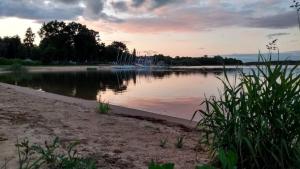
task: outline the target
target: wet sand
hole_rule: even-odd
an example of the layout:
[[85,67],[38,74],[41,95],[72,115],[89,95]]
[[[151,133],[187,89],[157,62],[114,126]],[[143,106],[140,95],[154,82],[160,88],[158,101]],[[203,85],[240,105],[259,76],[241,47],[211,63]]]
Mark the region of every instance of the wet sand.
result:
[[[195,149],[198,139],[198,134],[193,128],[196,123],[188,121],[127,108],[116,106],[111,106],[113,110],[108,114],[99,114],[96,109],[97,103],[93,101],[90,101],[37,91],[32,89],[0,83],[0,167],[5,159],[10,159],[9,168],[15,168],[17,156],[15,145],[17,139],[21,140],[27,138],[34,143],[42,143],[46,140],[51,140],[58,136],[62,142],[66,142],[78,140],[82,143],[78,148],[81,155],[85,156],[89,156],[96,159],[98,168],[109,169],[140,169],[147,168],[147,164],[152,160],[156,160],[159,162],[171,162],[175,163],[177,169],[194,169],[196,164],[206,163],[207,156],[204,152],[196,153]],[[185,136],[183,149],[175,148],[176,139],[180,136]],[[168,137],[168,142],[166,148],[159,147],[160,140]]]

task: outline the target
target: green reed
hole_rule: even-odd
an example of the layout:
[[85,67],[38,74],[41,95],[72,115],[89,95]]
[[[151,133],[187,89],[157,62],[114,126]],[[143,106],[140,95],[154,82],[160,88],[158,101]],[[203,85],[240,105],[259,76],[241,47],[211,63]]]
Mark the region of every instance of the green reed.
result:
[[297,65],[290,68],[286,65],[277,65],[271,66],[270,62],[260,56],[265,64],[261,66],[257,66],[257,70],[252,70],[250,74],[240,73],[239,81],[234,84],[231,83],[226,73],[224,79],[220,79],[224,86],[224,90],[219,98],[207,98],[203,103],[205,109],[196,111],[194,115],[200,113],[202,117],[198,124],[198,128],[203,131],[202,144],[209,145],[214,156],[217,157],[220,151],[233,152],[237,155],[237,168],[246,169],[262,168],[269,169],[273,168],[292,169],[300,167],[300,99],[300,75],[296,73]]

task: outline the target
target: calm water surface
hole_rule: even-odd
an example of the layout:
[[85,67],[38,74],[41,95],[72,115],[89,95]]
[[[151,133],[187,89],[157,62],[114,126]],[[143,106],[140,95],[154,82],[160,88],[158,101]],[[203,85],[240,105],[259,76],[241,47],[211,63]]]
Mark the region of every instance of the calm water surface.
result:
[[[221,83],[216,77],[223,77],[222,70],[205,71],[197,69],[181,69],[176,70],[154,71],[126,71],[122,70],[110,71],[105,71],[67,72],[14,74],[0,74],[0,81],[3,82],[31,88],[48,92],[91,100],[100,100],[108,102],[112,104],[143,110],[186,119],[190,119],[193,113],[199,106],[205,95],[208,97],[214,95],[218,95],[219,91],[222,87]],[[230,78],[233,79],[237,71],[229,71]]]

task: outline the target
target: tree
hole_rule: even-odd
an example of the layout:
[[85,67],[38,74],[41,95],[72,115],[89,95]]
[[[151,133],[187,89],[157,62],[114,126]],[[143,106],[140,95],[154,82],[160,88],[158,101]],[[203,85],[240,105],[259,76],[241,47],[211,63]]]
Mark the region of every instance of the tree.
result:
[[133,62],[137,61],[136,60],[137,54],[136,53],[136,49],[134,48],[132,55],[133,59]]
[[22,46],[21,41],[19,37],[20,36],[15,36],[11,37],[5,37],[1,40],[0,38],[0,57],[4,57],[9,59],[22,58]]
[[34,44],[35,34],[31,31],[33,30],[29,27],[26,31],[24,40],[23,41],[25,47],[30,48],[34,47],[34,46],[33,42]]
[[110,49],[112,53],[115,53],[111,56],[113,56],[114,60],[118,62],[118,63],[122,63],[124,60],[125,56],[122,55],[126,54],[125,55],[129,52],[128,51],[126,44],[122,42],[118,41],[114,41],[109,47],[109,49]]
[[[52,61],[63,62],[69,62],[71,61],[79,63],[94,63],[98,61],[101,51],[103,51],[103,46],[99,43],[100,39],[99,37],[99,33],[93,30],[88,29],[86,26],[79,23],[73,22],[67,24],[63,22],[52,21],[47,23],[44,23],[39,33],[42,39],[41,41],[40,48],[43,50],[48,49],[49,45],[51,50]],[[50,60],[44,59],[48,61]]]
[[127,51],[127,47],[125,43],[119,41],[115,41],[113,42],[112,42],[111,46],[119,50],[121,51],[119,52],[123,52]]
[[[51,49],[51,54],[51,59],[50,60],[43,57],[49,57],[46,55],[42,55],[43,59],[41,60],[46,60],[50,62],[56,61],[57,62],[65,60],[67,55],[72,51],[70,51],[68,46],[69,40],[67,33],[64,31],[66,27],[66,25],[64,22],[60,22],[55,20],[47,23],[44,23],[41,28],[39,32],[40,38],[41,36],[40,49],[43,51],[47,49]],[[55,54],[55,56],[52,55],[53,54]]]

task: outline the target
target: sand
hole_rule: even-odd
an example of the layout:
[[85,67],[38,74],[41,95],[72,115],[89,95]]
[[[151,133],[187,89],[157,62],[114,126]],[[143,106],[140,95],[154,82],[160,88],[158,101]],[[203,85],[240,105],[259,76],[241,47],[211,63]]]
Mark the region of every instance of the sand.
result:
[[[196,164],[202,164],[207,162],[207,155],[203,152],[198,152],[197,159],[195,148],[197,144],[199,133],[193,129],[195,123],[188,121],[117,106],[112,106],[112,111],[108,114],[98,114],[96,108],[96,102],[62,96],[38,91],[27,88],[14,86],[0,83],[0,166],[6,159],[10,159],[9,165],[11,169],[15,168],[17,156],[15,145],[17,139],[21,140],[27,138],[34,143],[42,143],[46,140],[51,140],[58,136],[62,142],[68,142],[78,140],[82,143],[78,148],[80,154],[84,156],[92,157],[96,159],[98,168],[109,169],[144,169],[151,160],[156,160],[159,162],[171,162],[175,163],[177,169],[194,169]],[[175,148],[176,139],[180,136],[184,136],[184,145],[182,149]],[[160,148],[159,143],[162,138],[168,138],[168,142],[166,148]]]

